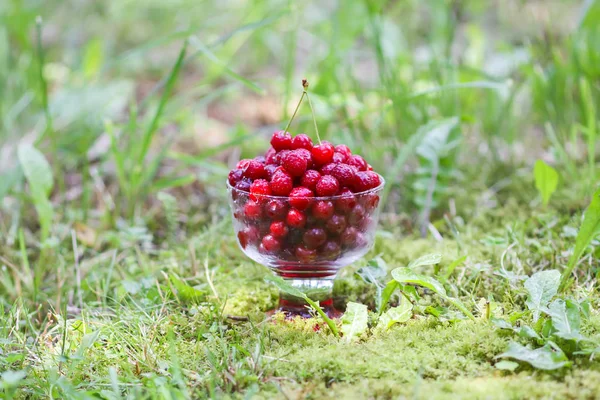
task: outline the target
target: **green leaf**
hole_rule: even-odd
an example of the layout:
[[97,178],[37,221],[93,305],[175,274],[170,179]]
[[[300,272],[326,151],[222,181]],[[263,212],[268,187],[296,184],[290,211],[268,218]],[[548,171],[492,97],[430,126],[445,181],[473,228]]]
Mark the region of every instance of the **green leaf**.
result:
[[47,239],[49,235],[53,217],[53,207],[49,200],[49,197],[53,187],[53,179],[52,170],[48,162],[42,153],[32,146],[28,144],[21,144],[18,148],[18,156],[21,167],[25,176],[28,181],[32,199],[39,219],[41,230],[41,241],[43,242]]
[[86,79],[90,79],[94,77],[100,70],[103,64],[104,60],[104,52],[103,45],[104,41],[98,38],[93,39],[85,46],[83,60],[83,68],[84,74]]
[[370,284],[374,284],[378,285],[380,279],[386,276],[387,272],[387,265],[384,260],[380,257],[376,257],[368,262],[367,266],[359,269],[356,273],[365,282]]
[[378,290],[377,297],[377,311],[380,316],[387,305],[391,297],[394,292],[399,286],[398,282],[394,280],[390,280],[387,284],[383,290]]
[[425,287],[431,290],[437,294],[442,296],[445,298],[447,297],[446,290],[438,281],[431,277],[414,272],[410,269],[405,267],[400,267],[402,268],[397,268],[392,271],[392,276],[398,283],[403,284],[410,283]]
[[341,319],[342,325],[341,330],[344,335],[344,340],[347,342],[351,342],[358,339],[367,329],[368,325],[368,313],[367,306],[360,303],[348,302],[346,311]]
[[25,371],[20,370],[20,371],[7,370],[1,374],[0,387],[8,388],[12,387],[16,387],[23,379],[25,379],[26,375]]
[[502,360],[502,361],[497,362],[494,366],[496,369],[510,371],[514,371],[518,368],[519,364],[515,362],[506,360]]
[[548,165],[542,160],[537,160],[534,167],[534,171],[535,185],[538,191],[542,198],[543,204],[547,205],[552,195],[555,191],[557,187],[558,183],[558,174],[555,169]]
[[523,325],[525,326],[522,326],[516,330],[518,335],[523,338],[541,340],[541,338],[539,334],[531,327],[527,325]]
[[523,346],[515,342],[510,342],[508,350],[494,358],[511,358],[528,363],[535,368],[545,370],[557,370],[570,364],[564,353],[558,348],[553,348],[549,345],[533,350]]
[[200,302],[205,299],[206,293],[195,288],[189,285],[178,277],[178,276],[172,273],[169,276],[169,280],[172,285],[176,291],[175,293],[179,300],[185,303],[192,302]]
[[435,279],[431,277],[416,273],[408,268],[397,268],[392,271],[392,276],[398,283],[403,284],[409,283],[414,284],[428,288],[453,305],[461,311],[465,315],[474,321],[476,319],[473,315],[459,299],[448,296],[442,284]]
[[565,301],[561,299],[557,299],[549,305],[548,315],[551,317],[553,326],[556,331],[553,335],[566,340],[573,340],[578,341],[585,338],[580,333],[580,317],[579,308],[576,304],[569,300]]
[[564,289],[569,278],[575,266],[594,237],[600,233],[600,189],[594,193],[590,204],[585,213],[583,221],[576,239],[575,247],[567,266],[562,275],[561,284],[561,288]]
[[336,337],[339,337],[339,332],[335,323],[335,322],[328,317],[319,305],[319,304],[311,299],[304,293],[298,289],[292,286],[288,283],[282,278],[278,276],[272,275],[267,275],[264,279],[267,283],[271,283],[275,285],[279,290],[290,295],[304,299],[321,317],[328,326],[332,332]]
[[188,185],[192,183],[196,180],[196,175],[192,174],[182,176],[178,177],[167,177],[160,179],[156,181],[152,184],[151,191],[154,192]]
[[538,320],[541,312],[547,312],[547,305],[557,293],[560,279],[560,273],[556,270],[550,270],[537,272],[525,281],[524,285],[529,294],[526,304],[533,313],[533,319],[535,323]]
[[383,314],[379,320],[378,325],[381,326],[386,330],[390,329],[395,323],[402,323],[407,321],[411,318],[412,314],[413,305],[406,297],[402,296],[402,301],[398,307],[391,308]]
[[494,326],[495,326],[501,329],[513,330],[514,329],[512,325],[507,321],[503,319],[492,317],[491,316],[490,320]]
[[408,268],[413,268],[421,266],[431,265],[438,264],[441,260],[441,255],[439,254],[427,254],[409,263]]

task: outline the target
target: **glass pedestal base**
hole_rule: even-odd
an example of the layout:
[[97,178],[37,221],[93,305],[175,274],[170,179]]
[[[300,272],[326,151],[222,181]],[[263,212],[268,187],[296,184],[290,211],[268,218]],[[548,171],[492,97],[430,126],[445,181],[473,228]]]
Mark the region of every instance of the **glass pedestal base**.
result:
[[[334,307],[332,295],[333,283],[333,277],[324,279],[320,278],[314,279],[285,279],[290,285],[306,294],[312,300],[318,303],[328,317],[333,319],[341,317],[343,313]],[[298,316],[305,318],[309,318],[313,316],[310,311],[310,307],[306,301],[302,298],[290,295],[280,291],[279,303],[277,308],[268,312],[267,315],[272,315],[277,312],[283,312],[287,319],[292,319]]]

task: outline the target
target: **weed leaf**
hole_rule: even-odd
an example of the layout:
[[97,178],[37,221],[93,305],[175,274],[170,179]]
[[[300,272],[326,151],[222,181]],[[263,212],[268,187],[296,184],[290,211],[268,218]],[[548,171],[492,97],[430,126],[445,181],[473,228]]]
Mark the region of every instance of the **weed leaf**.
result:
[[550,270],[537,272],[525,281],[524,285],[529,294],[526,304],[533,313],[533,319],[535,323],[538,320],[541,312],[547,312],[547,305],[557,293],[560,279],[560,273],[556,270]]
[[438,281],[431,277],[414,272],[410,269],[401,267],[402,268],[397,268],[392,271],[392,276],[398,283],[403,284],[409,283],[414,284],[425,287],[431,290],[437,294],[446,297],[446,290]]
[[351,342],[358,339],[360,335],[366,331],[368,326],[368,313],[367,306],[359,303],[349,302],[346,311],[341,319],[342,325],[341,330],[344,335],[344,340],[347,342]]
[[378,290],[377,297],[376,302],[377,300],[377,307],[378,313],[380,316],[388,303],[391,297],[394,292],[399,286],[398,282],[395,280],[391,280],[387,284],[383,290]]
[[556,331],[553,335],[566,340],[573,340],[577,341],[584,339],[580,332],[580,320],[579,307],[570,300],[565,301],[561,299],[557,299],[549,305],[548,315],[551,317],[553,326]]
[[535,368],[545,370],[557,370],[570,364],[565,354],[558,348],[553,348],[549,345],[533,350],[523,346],[515,342],[511,342],[507,350],[503,353],[495,357],[498,358],[511,358],[528,363]]
[[508,371],[514,371],[518,368],[519,364],[515,362],[506,360],[502,360],[502,361],[497,362],[494,366],[496,369]]
[[53,187],[53,179],[52,170],[48,162],[42,153],[32,146],[28,144],[21,144],[18,149],[18,157],[24,174],[29,184],[32,200],[37,212],[41,229],[41,235],[42,243],[49,235],[53,217],[53,210],[52,205],[49,200],[49,197]]
[[563,273],[561,281],[561,288],[564,288],[567,280],[570,276],[576,264],[592,240],[600,231],[600,189],[593,194],[591,203],[585,213],[583,221],[576,239],[575,247],[570,259],[567,267]]
[[176,295],[179,300],[185,303],[196,302],[201,302],[205,297],[206,293],[195,288],[189,285],[174,274],[172,272],[169,276],[169,280],[172,285],[176,291],[175,295]]
[[413,306],[411,302],[406,298],[402,295],[402,301],[399,306],[391,308],[382,315],[378,323],[379,326],[381,326],[386,330],[390,329],[395,323],[402,323],[407,321],[411,318]]
[[552,195],[555,191],[557,187],[558,183],[558,174],[555,169],[550,166],[541,160],[537,160],[534,167],[534,171],[535,185],[538,191],[542,198],[543,204],[547,205]]
[[359,269],[356,273],[365,282],[371,284],[379,285],[379,279],[385,277],[387,270],[387,265],[384,260],[380,257],[376,257],[368,262],[367,266]]
[[413,268],[421,266],[431,265],[438,264],[441,260],[441,255],[439,254],[427,254],[417,259],[412,261],[408,266],[408,268]]

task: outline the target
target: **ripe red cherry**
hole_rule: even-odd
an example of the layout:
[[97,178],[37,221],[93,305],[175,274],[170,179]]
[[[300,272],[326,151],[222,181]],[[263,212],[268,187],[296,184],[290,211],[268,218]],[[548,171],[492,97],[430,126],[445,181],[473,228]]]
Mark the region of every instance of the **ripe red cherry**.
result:
[[330,240],[326,242],[323,246],[321,250],[321,252],[325,258],[330,259],[330,260],[335,259],[340,255],[341,251],[340,247],[338,243]]
[[349,147],[343,144],[338,144],[340,145],[335,146],[335,152],[343,154],[346,158],[350,157],[352,155],[351,151]]
[[287,172],[279,170],[274,172],[270,184],[272,193],[277,196],[286,196],[290,193],[293,188],[293,180],[291,176]]
[[330,201],[319,201],[314,204],[312,211],[312,215],[317,219],[323,220],[325,221],[329,219],[333,216],[334,212],[334,204]]
[[273,134],[270,142],[274,149],[278,151],[289,149],[291,148],[292,139],[291,135],[287,132],[283,131],[277,131],[273,133]]
[[347,163],[352,166],[356,167],[359,171],[366,171],[367,169],[367,164],[365,160],[359,155],[353,155],[348,158]]
[[276,221],[278,222],[273,222],[270,226],[270,231],[272,236],[276,238],[280,239],[284,237],[288,234],[289,230],[285,223],[282,221]]
[[242,248],[245,249],[247,245],[255,242],[259,238],[259,233],[258,229],[254,226],[248,226],[243,229],[237,233],[238,240]]
[[343,232],[340,237],[342,245],[349,246],[355,244],[357,238],[358,232],[356,228],[351,226],[348,226]]
[[381,183],[380,179],[378,175],[372,171],[360,171],[356,173],[353,186],[355,192],[361,192],[378,187]]
[[344,163],[347,159],[347,158],[344,154],[336,152],[335,152],[333,156],[332,161],[335,164]]
[[370,212],[374,210],[378,206],[380,198],[379,197],[376,193],[370,193],[365,196],[365,202],[364,200],[365,205],[365,209]]
[[312,140],[308,135],[304,134],[299,134],[293,138],[291,144],[291,149],[296,149],[303,148],[308,150],[312,150],[313,144]]
[[292,190],[289,195],[289,202],[291,206],[299,210],[305,210],[310,204],[314,195],[310,189],[301,186],[293,189]]
[[265,163],[268,164],[276,164],[275,159],[276,159],[277,151],[272,147],[270,147],[265,154]]
[[271,253],[279,251],[281,248],[281,242],[271,234],[267,234],[269,235],[264,236],[261,243],[263,247],[267,252]]
[[281,168],[274,164],[268,164],[265,166],[265,170],[267,173],[267,178],[270,180],[277,169],[277,168]]
[[283,200],[277,199],[272,199],[268,201],[268,202],[265,208],[265,212],[268,218],[272,220],[282,220],[286,217],[287,213],[287,206]]
[[334,148],[332,144],[328,142],[323,141],[320,145],[314,146],[311,152],[314,164],[323,165],[332,162],[334,152]]
[[320,178],[321,178],[321,174],[318,171],[310,169],[306,171],[302,177],[301,182],[302,186],[309,188],[309,189],[314,191],[317,183]]
[[275,164],[280,165],[285,157],[292,151],[290,150],[281,150],[276,154],[274,158],[275,160]]
[[298,176],[302,176],[307,169],[308,163],[306,157],[297,151],[290,151],[282,160],[282,165],[287,172],[292,176],[296,177]]
[[296,247],[295,252],[296,257],[301,261],[306,262],[311,261],[315,259],[317,255],[317,251],[313,249],[310,249],[304,246],[301,245]]
[[340,190],[340,186],[336,178],[330,175],[326,175],[321,177],[317,183],[316,188],[316,192],[318,196],[332,196],[336,194]]
[[347,164],[337,164],[332,168],[331,175],[337,179],[341,186],[349,187],[349,186],[353,185],[355,178],[356,171],[355,168]]
[[304,148],[301,148],[294,150],[296,152],[304,158],[306,159],[307,163],[307,168],[311,168],[313,165],[312,156],[310,151]]
[[324,244],[327,239],[327,236],[325,230],[321,228],[312,228],[305,231],[303,237],[303,241],[306,246],[310,249],[315,249],[319,247]]
[[257,179],[251,184],[250,191],[251,195],[250,196],[251,199],[256,201],[264,197],[261,196],[270,196],[272,192],[268,181],[264,179]]
[[251,182],[249,179],[245,178],[244,178],[238,182],[235,187],[236,187],[237,190],[245,192],[250,192]]
[[327,230],[332,233],[338,235],[342,233],[345,229],[347,225],[346,219],[344,215],[334,215],[327,221],[326,226]]
[[350,223],[351,224],[356,226],[357,225],[365,218],[366,213],[364,208],[361,204],[357,204],[352,210],[349,215],[348,219]]
[[322,167],[320,171],[321,175],[331,175],[331,173],[337,164],[333,163],[329,163]]
[[243,159],[239,161],[238,162],[236,165],[236,169],[245,169],[248,164],[251,160],[249,159]]
[[258,179],[265,178],[267,177],[267,173],[265,169],[264,164],[256,160],[250,160],[247,164],[243,171],[243,176],[253,180]]
[[239,169],[234,169],[229,172],[228,179],[230,186],[234,186],[242,179],[243,171]]
[[253,219],[257,219],[261,217],[262,213],[262,209],[260,204],[252,200],[250,200],[245,204],[244,209],[244,213],[248,218]]
[[336,209],[343,213],[347,213],[351,211],[357,203],[356,198],[350,189],[344,187],[340,193],[340,197],[335,200]]
[[306,217],[303,212],[296,209],[290,209],[288,212],[286,219],[286,223],[291,227],[296,228],[303,228],[306,223]]

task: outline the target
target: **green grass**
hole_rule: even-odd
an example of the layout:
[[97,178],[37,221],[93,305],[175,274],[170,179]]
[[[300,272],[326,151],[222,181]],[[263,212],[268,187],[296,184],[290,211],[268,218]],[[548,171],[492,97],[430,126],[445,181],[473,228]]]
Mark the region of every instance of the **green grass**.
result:
[[[597,291],[600,243],[592,212],[586,214],[588,237],[576,239],[585,211],[598,187],[598,140],[600,1],[539,3],[380,1],[316,3],[278,0],[143,2],[7,1],[0,6],[0,398],[149,398],[596,398],[599,383],[600,301]],[[269,271],[245,258],[235,244],[222,184],[231,164],[265,150],[270,132],[284,128],[301,94],[300,81],[306,76],[320,136],[362,153],[387,180],[381,224],[373,252],[341,272],[334,289],[336,305],[342,310],[350,300],[376,308],[376,290],[354,273],[377,255],[387,262],[387,274],[425,254],[442,254],[440,265],[416,267],[416,272],[436,278],[475,315],[475,321],[465,320],[442,298],[419,288],[412,318],[385,331],[375,328],[375,314],[370,314],[369,329],[354,344],[335,337],[319,319],[289,322],[265,320],[265,312],[275,306],[278,293],[263,280]],[[582,312],[581,333],[588,341],[574,342],[553,337],[549,317],[536,324],[527,308],[523,278],[551,268],[565,274],[559,297],[590,305],[589,315]],[[564,351],[570,365],[553,371],[537,370],[523,362],[510,372],[496,367],[511,340],[537,348],[551,340]],[[545,205],[534,181],[534,164],[541,159],[559,173],[557,189]],[[290,130],[316,136],[309,107],[301,106]],[[485,315],[532,327],[542,339],[519,337]]]

